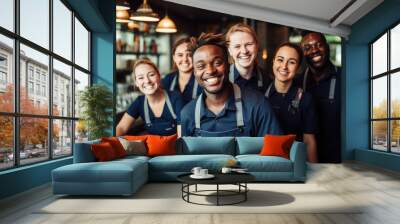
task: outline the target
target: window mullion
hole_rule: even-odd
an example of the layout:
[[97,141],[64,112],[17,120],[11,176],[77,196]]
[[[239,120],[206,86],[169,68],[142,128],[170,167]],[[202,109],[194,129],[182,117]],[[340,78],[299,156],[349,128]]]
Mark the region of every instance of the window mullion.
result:
[[[52,120],[53,112],[53,94],[51,94],[53,89],[53,59],[52,55],[49,55],[49,62],[48,81],[49,85],[48,86],[49,109],[48,111],[50,118],[49,116],[48,123],[48,140],[49,144],[48,145],[49,159],[53,159],[53,118]],[[50,52],[53,52],[53,0],[49,0],[49,48]]]
[[[15,114],[20,114],[20,107],[19,103],[20,99],[20,42],[18,38],[14,38],[14,69],[13,67],[14,72],[14,110]],[[19,150],[20,140],[19,135],[20,137],[20,119],[18,116],[14,116],[14,136],[13,134],[14,142],[14,166],[20,166],[20,155]],[[20,4],[20,0],[14,0],[14,30],[18,36],[20,32],[20,17],[19,12]]]
[[[391,125],[392,121],[389,119],[392,117],[391,114],[391,75],[389,72],[387,75],[387,99],[387,111],[388,109],[387,117],[389,118],[387,124],[388,148],[388,152],[391,152],[391,141],[392,143],[391,136]],[[387,33],[387,71],[390,71],[390,47],[391,49],[390,40],[390,28]]]
[[[72,99],[71,112],[71,117],[76,118],[75,115],[75,97],[76,93],[75,92],[75,23],[74,19],[75,17],[75,13],[76,12],[72,11],[71,20],[72,25],[71,34],[72,35],[71,42],[71,57],[73,66],[71,66],[71,82]],[[75,136],[76,122],[74,119],[72,122],[71,145],[72,155],[74,154]]]

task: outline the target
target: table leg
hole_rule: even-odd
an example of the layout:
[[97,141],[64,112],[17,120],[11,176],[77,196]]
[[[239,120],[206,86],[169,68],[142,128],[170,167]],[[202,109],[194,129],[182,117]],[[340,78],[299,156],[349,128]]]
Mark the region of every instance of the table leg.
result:
[[217,184],[217,206],[219,206],[219,184]]
[[245,192],[245,201],[247,201],[247,191],[248,193],[247,186],[247,181],[245,184],[245,190],[244,188]]

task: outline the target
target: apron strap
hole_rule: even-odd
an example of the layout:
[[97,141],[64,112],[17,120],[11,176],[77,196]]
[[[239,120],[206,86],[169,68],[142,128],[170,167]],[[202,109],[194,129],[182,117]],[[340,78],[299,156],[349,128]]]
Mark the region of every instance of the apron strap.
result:
[[[329,96],[329,100],[333,100],[334,98],[336,82],[336,77],[334,77],[336,76],[332,77],[330,83]],[[303,81],[303,91],[306,91],[306,87],[307,79],[309,71],[309,69],[307,66],[305,73]],[[335,65],[334,69],[335,67],[335,71],[337,74],[337,68]]]
[[[236,119],[237,127],[242,127],[244,126],[243,111],[243,107],[241,99],[241,91],[239,87],[235,84],[233,84],[234,96],[235,100],[236,114]],[[200,94],[196,101],[195,110],[195,127],[196,129],[200,129],[200,120],[201,106],[203,95],[204,94]]]
[[[165,98],[165,102],[170,113],[174,120],[176,120],[177,117],[174,111],[169,97],[167,93],[167,91],[163,90],[163,91]],[[147,125],[151,125],[151,122],[149,113],[149,109],[148,100],[146,96],[145,95],[144,106],[144,110],[145,122]]]
[[257,68],[257,73],[258,79],[257,84],[258,82],[258,86],[260,89],[263,85],[263,79],[262,75],[261,70],[258,66]]
[[196,101],[195,110],[195,127],[196,129],[200,129],[200,120],[201,106],[203,93],[201,93],[197,99]]
[[269,98],[271,90],[273,83],[274,82],[271,82],[266,91],[264,96],[267,98]]
[[303,89],[299,88],[298,87],[297,92],[295,98],[291,103],[292,107],[298,109],[299,107],[299,105],[303,95]]
[[170,86],[169,90],[172,91],[174,90],[176,84],[177,76],[179,75],[175,75],[170,85]]
[[236,119],[237,127],[242,127],[244,126],[243,111],[243,107],[241,99],[241,91],[239,86],[235,84],[233,84],[234,95],[235,99],[236,113]]
[[144,102],[144,116],[146,125],[151,125],[151,122],[149,112],[148,100],[146,96],[145,95]]
[[198,83],[196,79],[194,77],[194,84],[192,92],[192,99],[196,99],[198,90]]
[[177,118],[177,117],[172,106],[170,99],[168,95],[167,91],[163,90],[164,92],[165,97],[165,101],[170,113],[174,120],[178,119]]
[[231,64],[230,67],[229,77],[229,81],[232,83],[234,83],[234,68],[235,70],[234,64]]
[[329,96],[329,100],[333,100],[334,99],[335,89],[336,81],[336,77],[332,77],[330,83]]
[[[257,68],[256,74],[257,72],[257,85],[260,89],[263,85],[263,81],[262,74],[260,68],[257,67],[256,70]],[[234,81],[234,71],[235,67],[234,66],[236,65],[232,64],[230,65],[229,80],[232,83],[234,83],[235,79]]]

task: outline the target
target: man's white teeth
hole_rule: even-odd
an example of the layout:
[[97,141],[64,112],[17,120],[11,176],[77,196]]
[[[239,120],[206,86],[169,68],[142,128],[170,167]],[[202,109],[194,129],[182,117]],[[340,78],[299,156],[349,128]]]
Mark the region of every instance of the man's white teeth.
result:
[[321,60],[322,58],[322,56],[315,56],[311,59],[316,62]]
[[213,85],[217,83],[218,83],[218,78],[216,77],[212,77],[214,78],[209,78],[205,80],[208,84]]

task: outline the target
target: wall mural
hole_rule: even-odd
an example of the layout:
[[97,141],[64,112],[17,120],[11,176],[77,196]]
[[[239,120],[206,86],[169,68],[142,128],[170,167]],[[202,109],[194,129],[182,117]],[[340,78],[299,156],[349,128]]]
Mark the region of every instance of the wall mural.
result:
[[[263,136],[267,134],[278,135],[295,135],[295,140],[304,142],[307,146],[308,162],[341,162],[340,137],[340,119],[341,41],[340,37],[252,20],[208,11],[200,9],[206,14],[220,15],[224,24],[205,21],[199,29],[180,27],[177,19],[178,34],[174,34],[171,39],[172,46],[168,44],[168,50],[173,68],[160,67],[159,57],[152,57],[152,54],[132,57],[127,72],[130,88],[134,90],[135,97],[131,97],[129,103],[125,102],[119,114],[116,135],[146,133],[160,135],[171,135],[176,133],[180,136]],[[126,45],[132,45],[132,49],[140,49],[138,35],[143,35],[142,31],[134,29],[131,44],[128,39]],[[120,25],[117,34],[117,50],[121,48],[124,41],[124,24]],[[159,41],[165,39],[165,33],[151,40],[153,50],[157,46],[161,48]],[[117,65],[123,60],[117,56]],[[151,32],[152,26],[145,32]],[[171,70],[166,73],[159,70]],[[176,5],[174,7],[191,7]]]

